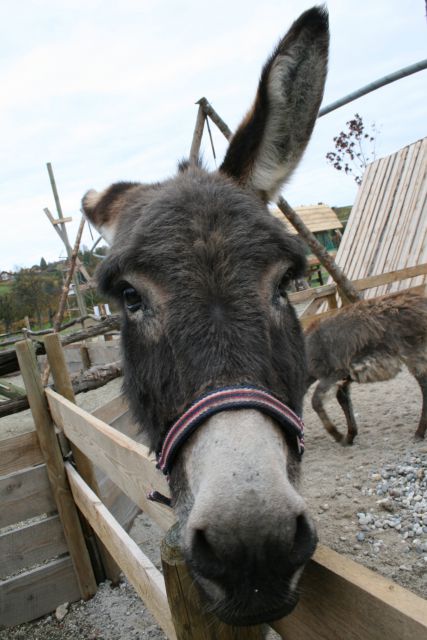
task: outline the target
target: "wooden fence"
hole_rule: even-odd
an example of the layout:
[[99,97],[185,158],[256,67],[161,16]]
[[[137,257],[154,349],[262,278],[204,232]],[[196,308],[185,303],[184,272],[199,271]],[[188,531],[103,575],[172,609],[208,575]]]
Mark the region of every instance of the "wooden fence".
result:
[[[67,601],[71,602],[86,596],[79,586],[57,505],[37,432],[32,431],[0,440],[0,628],[29,621],[51,612],[60,604]],[[122,527],[127,530],[140,510],[104,473],[97,469],[96,475],[104,502]],[[129,417],[128,407],[122,396],[118,396],[90,415],[98,416],[118,430],[132,437],[136,435],[135,427]],[[74,504],[70,493],[70,509]],[[93,582],[91,594],[97,590]]]
[[[60,602],[90,596],[96,587],[91,563],[82,564],[81,554],[90,536],[96,535],[99,549],[120,567],[168,637],[180,640],[217,640],[259,640],[262,634],[257,627],[242,629],[227,627],[205,613],[173,538],[174,513],[167,506],[147,500],[147,493],[155,489],[168,496],[169,490],[165,477],[155,468],[155,460],[144,445],[118,430],[113,420],[125,421],[121,399],[116,399],[93,415],[76,406],[67,387],[67,373],[61,370],[63,363],[58,355],[59,343],[54,335],[47,349],[57,388],[62,387],[62,393],[43,389],[34,382],[36,371],[28,343],[18,344],[18,354],[37,428],[40,451],[35,452],[34,435],[22,438],[23,458],[30,469],[21,467],[20,457],[7,446],[6,480],[1,479],[2,514],[7,524],[43,513],[51,514],[42,521],[27,525],[33,532],[15,533],[14,547],[18,550],[9,570],[28,565],[29,560],[49,559],[54,555],[61,556],[38,569],[38,582],[30,579],[31,570],[0,584],[0,612],[2,624],[9,625],[41,615]],[[289,640],[358,640],[362,637],[366,640],[422,640],[427,635],[427,609],[425,601],[399,586],[321,545],[302,577],[302,597],[299,605],[291,615],[275,623],[272,627]],[[124,491],[131,503],[141,508],[162,528],[169,531],[162,546],[163,576],[155,567],[118,521],[102,493],[98,475],[89,473],[90,469],[109,477],[116,491]],[[73,450],[77,468],[60,459],[60,469],[55,451],[59,451],[53,424],[58,429],[63,451]],[[82,528],[68,516],[76,506],[85,519]],[[55,601],[52,594],[61,588],[68,589],[67,593],[59,593]],[[51,579],[39,580],[44,571]],[[25,474],[30,474],[32,478],[25,483]],[[40,533],[34,543],[36,527]],[[55,503],[60,517],[54,515]],[[52,488],[53,499],[48,490],[49,484]],[[43,456],[47,465],[40,464]],[[68,479],[63,483],[61,473]],[[60,493],[54,483],[60,484]],[[73,501],[67,494],[71,490]]]

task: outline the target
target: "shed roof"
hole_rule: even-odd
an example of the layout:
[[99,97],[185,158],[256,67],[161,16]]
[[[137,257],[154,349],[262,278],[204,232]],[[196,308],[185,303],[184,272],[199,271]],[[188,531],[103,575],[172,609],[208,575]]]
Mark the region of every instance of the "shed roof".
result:
[[[346,227],[336,258],[337,263],[348,277],[353,280],[422,264],[427,262],[427,137],[403,148],[393,154],[374,162],[367,167]],[[427,282],[427,275],[418,277],[369,290],[368,295],[372,297],[398,290],[420,285]]]
[[[344,227],[332,208],[324,204],[319,204],[317,205],[303,206],[294,208],[297,214],[298,214],[306,226],[314,233],[330,230],[340,229]],[[296,234],[297,232],[290,222],[287,222],[282,212],[276,207],[270,210],[273,215],[286,221],[289,229],[290,233]]]

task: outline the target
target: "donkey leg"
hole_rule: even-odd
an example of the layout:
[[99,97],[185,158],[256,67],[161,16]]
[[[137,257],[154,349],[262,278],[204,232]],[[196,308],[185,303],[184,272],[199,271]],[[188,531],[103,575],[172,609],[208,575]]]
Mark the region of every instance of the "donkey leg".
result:
[[338,386],[336,397],[344,413],[346,419],[348,432],[347,431],[346,443],[350,445],[352,444],[358,432],[357,424],[354,415],[350,392],[350,387],[351,381],[347,380]]
[[414,436],[415,440],[420,440],[424,439],[427,426],[427,374],[423,375],[419,375],[415,376],[417,381],[421,387],[422,395],[422,408],[420,420],[419,424]]
[[318,415],[328,433],[338,442],[342,441],[343,435],[338,431],[325,410],[323,403],[324,398],[329,389],[336,384],[336,380],[324,379],[319,381],[312,396],[312,406]]

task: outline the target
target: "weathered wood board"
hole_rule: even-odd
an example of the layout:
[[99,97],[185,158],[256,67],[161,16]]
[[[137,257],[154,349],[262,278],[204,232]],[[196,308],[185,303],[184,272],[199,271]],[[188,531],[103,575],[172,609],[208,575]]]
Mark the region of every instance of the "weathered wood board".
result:
[[59,605],[65,602],[72,602],[80,598],[80,594],[72,564],[71,559],[67,556],[4,581],[0,583],[0,629],[36,619],[52,611]]
[[0,535],[0,580],[15,574],[22,569],[45,562],[67,552],[67,548],[61,523],[58,515],[54,515]]
[[0,476],[44,463],[37,436],[36,431],[30,431],[19,435],[7,438],[0,439]]
[[50,488],[49,482],[45,465],[41,465],[28,469],[10,474],[0,478],[0,528],[28,519],[43,513],[50,513],[56,511],[56,506]]

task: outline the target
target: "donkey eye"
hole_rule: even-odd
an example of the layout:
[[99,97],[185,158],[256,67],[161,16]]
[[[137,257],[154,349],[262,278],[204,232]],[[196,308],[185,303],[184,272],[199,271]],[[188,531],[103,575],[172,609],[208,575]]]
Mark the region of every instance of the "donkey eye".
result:
[[281,279],[277,285],[274,292],[273,297],[273,304],[278,305],[281,303],[286,302],[287,298],[287,291],[292,279],[292,275],[291,271],[287,271]]
[[142,306],[142,299],[139,293],[132,287],[128,287],[123,290],[122,294],[124,302],[128,310],[132,313],[138,311]]

